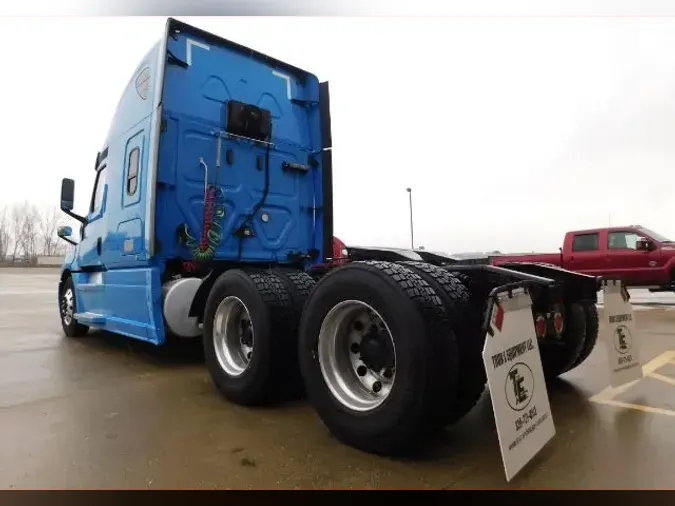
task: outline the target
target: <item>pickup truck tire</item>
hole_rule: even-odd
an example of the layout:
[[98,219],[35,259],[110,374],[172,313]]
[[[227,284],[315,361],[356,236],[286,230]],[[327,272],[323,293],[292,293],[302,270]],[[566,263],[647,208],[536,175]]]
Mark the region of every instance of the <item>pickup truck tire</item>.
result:
[[450,325],[456,337],[459,357],[458,369],[459,373],[458,391],[453,401],[441,406],[447,406],[446,413],[442,414],[445,424],[452,423],[463,417],[475,406],[485,389],[485,385],[487,380],[482,358],[482,352],[485,336],[482,332],[480,319],[471,320],[470,295],[468,289],[458,278],[442,268],[423,262],[405,261],[401,263],[417,273],[435,290],[442,302],[448,316]]
[[289,330],[293,328],[293,303],[287,289],[279,278],[260,271],[249,271],[234,269],[225,272],[216,280],[206,300],[203,329],[203,342],[205,361],[210,374],[218,390],[230,401],[243,405],[262,405],[274,400],[282,392],[291,368],[295,365],[289,352],[295,344]]
[[[438,410],[453,402],[452,395],[456,392],[458,361],[456,343],[441,301],[434,290],[417,274],[403,265],[377,261],[357,261],[334,269],[320,280],[308,298],[301,320],[299,336],[299,362],[308,397],[323,422],[337,439],[360,450],[382,455],[402,455],[440,428]],[[384,361],[370,361],[369,349],[383,350]],[[370,385],[378,370],[383,371],[381,384],[379,379]],[[371,347],[374,340],[380,344]]]
[[579,357],[586,341],[586,314],[583,307],[580,303],[571,303],[564,306],[564,325],[561,338],[547,337],[538,341],[544,374],[547,380],[553,379],[570,370]]
[[585,320],[586,330],[584,343],[581,352],[575,362],[568,370],[572,370],[580,365],[589,357],[596,345],[599,333],[599,318],[597,308],[594,303],[584,303],[583,307],[585,315]]
[[74,285],[71,277],[69,275],[63,282],[59,296],[59,305],[61,324],[65,335],[70,338],[84,337],[88,332],[89,327],[81,324],[75,320],[74,315],[77,311],[77,303],[75,295]]

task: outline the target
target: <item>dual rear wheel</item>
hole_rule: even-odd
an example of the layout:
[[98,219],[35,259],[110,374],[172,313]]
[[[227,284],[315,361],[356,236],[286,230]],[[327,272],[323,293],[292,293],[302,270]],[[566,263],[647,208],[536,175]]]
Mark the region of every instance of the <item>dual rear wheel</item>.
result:
[[[481,329],[482,313],[471,306],[469,290],[459,278],[441,268],[421,262],[389,262],[367,261],[349,263],[326,274],[317,282],[306,273],[282,270],[230,270],[221,275],[213,286],[205,307],[203,342],[207,367],[218,389],[231,401],[245,405],[263,405],[288,394],[304,392],[326,426],[342,442],[368,452],[393,455],[402,453],[469,413],[485,389],[486,379],[481,354],[485,337]],[[579,304],[569,304],[563,310],[564,329],[555,340],[539,339],[545,374],[551,379],[579,365],[591,353],[597,337],[597,312]],[[592,327],[593,314],[596,322],[595,334]]]
[[302,386],[319,416],[337,438],[350,445],[366,451],[383,454],[400,453],[467,413],[477,401],[485,386],[485,379],[480,357],[481,342],[474,342],[476,335],[466,331],[462,315],[468,300],[468,292],[458,280],[442,269],[424,263],[354,262],[329,273],[317,283],[307,274],[278,270],[231,270],[221,275],[214,285],[206,303],[203,336],[206,362],[215,384],[225,397],[239,404],[252,405],[270,403],[287,385]]
[[[543,369],[547,380],[551,380],[560,376],[581,365],[590,355],[596,345],[599,331],[599,322],[597,309],[594,303],[588,302],[575,302],[562,305],[547,314],[534,310],[535,328],[538,338],[539,346]],[[549,319],[554,321],[548,325],[542,323]]]

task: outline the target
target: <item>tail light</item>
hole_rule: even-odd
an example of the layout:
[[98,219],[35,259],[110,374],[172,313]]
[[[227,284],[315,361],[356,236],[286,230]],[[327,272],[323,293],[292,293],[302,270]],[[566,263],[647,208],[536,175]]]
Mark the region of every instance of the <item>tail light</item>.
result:
[[347,262],[348,252],[346,246],[341,240],[336,237],[333,237],[333,251],[332,253],[333,259],[331,263],[335,264],[339,264]]

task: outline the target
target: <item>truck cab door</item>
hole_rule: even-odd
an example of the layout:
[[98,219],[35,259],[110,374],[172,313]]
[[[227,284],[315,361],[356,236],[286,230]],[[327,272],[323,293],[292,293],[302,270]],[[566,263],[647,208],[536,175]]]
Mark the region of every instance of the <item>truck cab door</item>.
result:
[[614,230],[607,234],[607,261],[608,270],[615,276],[619,277],[629,284],[636,285],[650,284],[657,276],[658,266],[658,262],[654,262],[653,253],[659,254],[656,252],[644,251],[637,251],[637,244],[639,238],[639,234],[632,230]]
[[103,255],[105,246],[106,228],[107,180],[106,166],[104,165],[97,172],[88,213],[86,217],[86,223],[81,226],[80,233],[80,240],[77,250],[77,256],[80,272],[74,273],[75,289],[78,302],[78,313],[85,313],[99,315],[105,315],[105,292]]
[[564,257],[564,267],[573,271],[595,276],[601,275],[604,267],[600,262],[603,254],[600,249],[600,235],[597,231],[590,233],[578,233],[573,236],[571,242],[568,247],[568,252]]
[[90,267],[103,266],[102,260],[103,246],[103,242],[105,234],[105,217],[107,194],[107,174],[106,167],[104,164],[97,172],[95,180],[86,224],[83,224],[80,230],[80,241],[78,251],[78,262],[81,267]]

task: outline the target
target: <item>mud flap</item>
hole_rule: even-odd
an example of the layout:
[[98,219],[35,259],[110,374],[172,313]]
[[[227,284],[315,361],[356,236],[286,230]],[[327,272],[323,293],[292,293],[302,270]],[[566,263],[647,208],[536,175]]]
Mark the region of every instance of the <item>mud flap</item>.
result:
[[546,384],[532,316],[532,301],[529,293],[525,287],[511,288],[498,288],[491,294],[490,307],[485,325],[487,334],[483,351],[483,357],[506,479],[510,481],[556,434],[551,412]]
[[643,372],[635,326],[632,304],[627,290],[620,280],[603,280],[603,287],[604,303],[603,318],[605,322],[604,338],[607,354],[610,386],[617,387],[643,378]]

